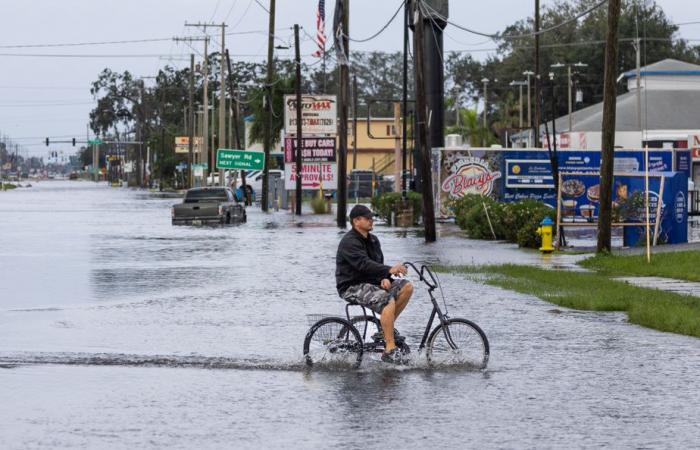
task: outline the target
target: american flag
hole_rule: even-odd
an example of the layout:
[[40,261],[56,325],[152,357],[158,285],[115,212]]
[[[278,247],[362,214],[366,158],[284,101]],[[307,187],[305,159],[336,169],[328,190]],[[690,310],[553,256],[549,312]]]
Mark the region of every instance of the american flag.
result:
[[317,11],[317,27],[316,42],[318,46],[318,50],[312,54],[316,57],[321,57],[325,52],[325,45],[326,41],[325,30],[325,0],[319,0]]

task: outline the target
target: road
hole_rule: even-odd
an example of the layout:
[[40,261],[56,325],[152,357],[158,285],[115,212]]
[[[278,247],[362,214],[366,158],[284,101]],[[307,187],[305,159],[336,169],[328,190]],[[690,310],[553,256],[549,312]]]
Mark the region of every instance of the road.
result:
[[[334,218],[308,215],[299,219],[284,212],[265,215],[251,207],[247,224],[222,228],[171,227],[169,206],[177,200],[85,182],[47,182],[0,195],[0,448],[256,448],[283,447],[312,448],[383,447],[385,436],[391,448],[439,448],[674,448],[694,446],[700,414],[700,391],[694,388],[700,357],[700,340],[629,325],[624,314],[580,312],[557,308],[548,303],[457,276],[441,276],[451,315],[472,318],[484,328],[491,341],[491,359],[487,371],[427,370],[419,363],[398,370],[369,359],[358,372],[304,371],[300,350],[310,313],[342,313],[333,278],[335,248],[342,234],[333,226]],[[513,246],[465,239],[447,225],[436,244],[426,245],[417,232],[383,227],[376,229],[389,262],[417,259],[450,264],[516,262],[554,266],[569,265],[580,256],[564,255],[543,261],[537,252],[522,252]],[[396,326],[414,346],[419,340],[429,309],[426,292],[420,287]]]

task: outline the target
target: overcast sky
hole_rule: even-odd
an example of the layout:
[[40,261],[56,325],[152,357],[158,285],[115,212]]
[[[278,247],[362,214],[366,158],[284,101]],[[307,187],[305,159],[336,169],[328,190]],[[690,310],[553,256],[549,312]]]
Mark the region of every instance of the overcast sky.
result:
[[[32,155],[45,156],[49,150],[43,144],[44,136],[84,138],[93,100],[89,92],[90,84],[105,67],[118,71],[128,70],[137,76],[154,76],[159,68],[167,64],[183,67],[189,64],[189,54],[194,51],[185,45],[167,40],[157,42],[82,46],[9,48],[18,45],[78,43],[160,38],[201,35],[201,30],[184,26],[185,22],[227,22],[229,33],[256,31],[260,33],[228,35],[225,40],[234,60],[265,60],[268,14],[261,5],[268,7],[269,0],[25,0],[3,2],[0,36],[0,132],[20,142]],[[452,0],[450,4],[450,20],[484,32],[496,32],[517,20],[532,15],[532,0]],[[402,0],[351,0],[351,35],[358,39],[374,34],[395,12]],[[276,29],[280,38],[293,44],[292,25],[298,22],[310,35],[314,35],[317,0],[277,0]],[[352,43],[350,49],[396,51],[402,47],[401,14],[379,38],[363,44]],[[700,3],[696,0],[656,0],[674,22],[700,21]],[[448,26],[445,39],[445,50],[486,49],[494,47],[494,43]],[[306,62],[313,62],[314,42],[302,34],[302,53]],[[681,27],[681,36],[692,39],[700,36],[700,25]],[[332,21],[334,0],[327,0],[327,35]],[[72,150],[68,144],[52,146],[51,150]],[[489,55],[487,51],[476,51],[472,54],[479,59]],[[292,51],[278,51],[278,57],[293,57]],[[87,57],[65,57],[65,55],[91,55]],[[203,47],[200,42],[195,48],[201,53]],[[542,0],[543,7],[552,0]]]

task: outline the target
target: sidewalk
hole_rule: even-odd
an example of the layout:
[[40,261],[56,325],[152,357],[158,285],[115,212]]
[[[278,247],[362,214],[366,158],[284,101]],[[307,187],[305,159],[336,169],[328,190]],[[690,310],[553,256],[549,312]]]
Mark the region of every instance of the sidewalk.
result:
[[660,277],[616,277],[615,280],[621,281],[638,287],[651,288],[684,295],[690,295],[700,297],[700,283]]

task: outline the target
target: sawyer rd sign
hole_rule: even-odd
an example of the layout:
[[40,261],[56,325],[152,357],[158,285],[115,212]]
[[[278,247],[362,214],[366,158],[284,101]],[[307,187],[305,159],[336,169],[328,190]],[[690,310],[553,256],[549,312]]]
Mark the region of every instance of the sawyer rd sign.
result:
[[[336,162],[336,140],[333,136],[332,138],[302,138],[302,162]],[[285,140],[285,163],[296,162],[296,156],[297,138],[287,137]]]
[[[326,95],[313,96],[305,94],[302,98],[301,108],[302,112],[302,134],[326,134],[335,135],[337,132],[337,105],[336,96]],[[285,130],[288,135],[295,135],[297,132],[297,105],[296,96],[289,95],[284,97],[284,104]]]

